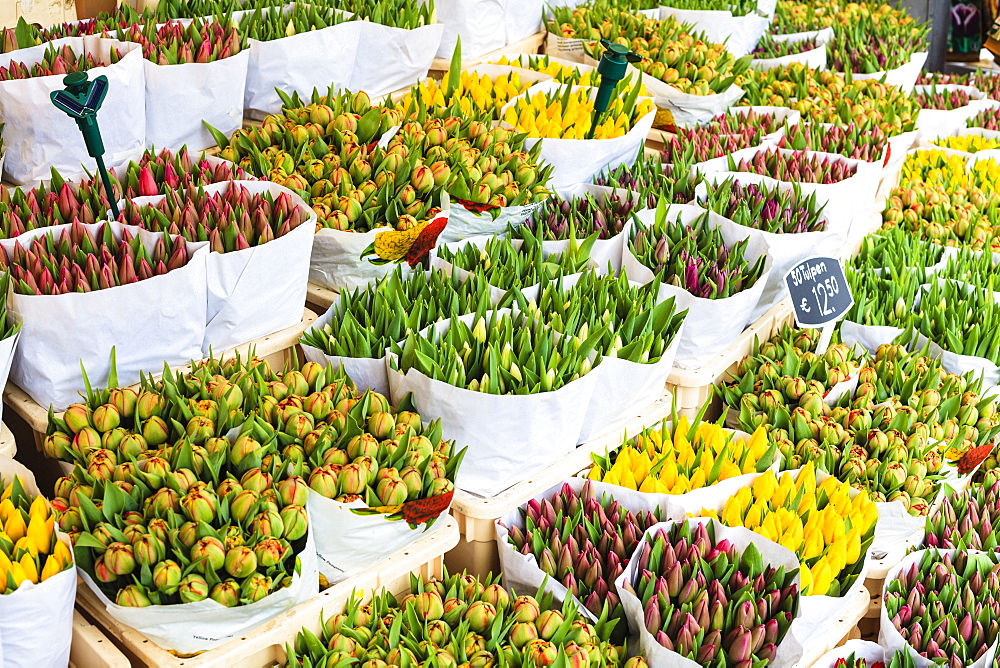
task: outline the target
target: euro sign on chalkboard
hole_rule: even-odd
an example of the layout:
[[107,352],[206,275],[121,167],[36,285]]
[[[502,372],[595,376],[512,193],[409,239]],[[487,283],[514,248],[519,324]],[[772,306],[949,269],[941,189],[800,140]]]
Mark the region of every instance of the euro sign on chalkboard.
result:
[[814,257],[803,260],[791,268],[783,278],[790,294],[797,324],[801,327],[816,328],[835,321],[844,315],[853,305],[854,301],[840,260],[828,257]]

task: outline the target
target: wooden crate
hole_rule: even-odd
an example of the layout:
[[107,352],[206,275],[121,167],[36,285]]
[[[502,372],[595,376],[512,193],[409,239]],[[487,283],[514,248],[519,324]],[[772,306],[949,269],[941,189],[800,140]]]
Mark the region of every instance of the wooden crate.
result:
[[[667,381],[667,389],[676,399],[679,413],[693,417],[712,396],[712,387],[726,380],[739,362],[752,351],[755,340],[763,342],[778,332],[784,323],[795,324],[790,300],[786,298],[773,307],[740,334],[733,343],[707,363],[698,369],[690,370],[674,367]],[[708,419],[713,419],[721,414],[722,401],[716,397],[714,406],[707,415]]]
[[[298,340],[302,333],[311,326],[317,316],[312,310],[304,309],[303,318],[298,324],[225,351],[219,357],[223,359],[230,358],[236,355],[246,356],[252,348],[256,355],[267,360],[274,368],[279,369],[296,353]],[[8,381],[3,393],[3,401],[27,426],[33,433],[36,449],[40,450],[45,437],[48,420],[48,409],[40,405],[12,381]],[[182,372],[190,366],[182,366],[177,369]]]
[[[473,58],[463,59],[462,64],[462,69],[467,69],[476,65],[483,64],[499,58],[505,54],[538,54],[544,44],[547,32],[541,31],[518,42],[513,43],[491,52]],[[449,70],[451,58],[436,58],[432,62],[428,75],[436,78],[440,78]]]
[[482,497],[460,490],[456,491],[451,511],[458,524],[462,536],[457,546],[446,555],[445,562],[451,571],[467,570],[481,578],[489,573],[500,573],[500,566],[494,526],[496,520],[541,493],[591,466],[591,454],[603,452],[622,443],[626,435],[633,436],[645,427],[656,424],[670,416],[671,405],[669,400],[660,400],[636,412],[636,416],[620,429],[582,445],[545,469],[493,497]]
[[72,641],[69,660],[69,668],[129,668],[132,664],[128,659],[104,634],[101,630],[86,620],[78,611],[74,611],[72,634]]
[[332,290],[310,283],[309,282],[307,289],[306,303],[308,307],[318,314],[324,314],[337,299],[340,296],[338,291]]
[[134,664],[154,668],[177,667],[248,668],[270,666],[284,661],[285,644],[294,641],[296,634],[305,626],[318,633],[321,614],[324,618],[343,611],[344,604],[356,589],[359,593],[384,587],[396,595],[408,590],[410,573],[425,577],[440,576],[443,569],[443,555],[459,541],[458,527],[453,518],[444,516],[440,525],[402,552],[326,590],[263,624],[256,629],[215,649],[187,658],[179,657],[160,647],[135,630],[121,624],[108,615],[104,607],[86,585],[80,584],[77,596],[77,607],[110,637]]

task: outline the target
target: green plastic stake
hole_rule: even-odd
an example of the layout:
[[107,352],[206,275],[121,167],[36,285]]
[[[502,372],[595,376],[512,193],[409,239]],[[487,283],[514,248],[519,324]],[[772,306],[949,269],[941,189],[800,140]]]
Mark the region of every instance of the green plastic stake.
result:
[[594,117],[586,138],[592,139],[601,117],[607,110],[617,85],[626,75],[628,64],[641,61],[642,57],[630,51],[624,46],[602,38],[601,43],[605,50],[598,65],[598,72],[601,78],[594,105]]
[[97,166],[107,193],[110,206],[116,219],[119,215],[118,207],[103,158],[105,150],[96,114],[102,105],[108,90],[108,78],[102,75],[89,82],[87,72],[75,72],[65,76],[63,80],[65,90],[52,92],[49,97],[55,106],[74,119],[83,136],[89,155],[96,160]]

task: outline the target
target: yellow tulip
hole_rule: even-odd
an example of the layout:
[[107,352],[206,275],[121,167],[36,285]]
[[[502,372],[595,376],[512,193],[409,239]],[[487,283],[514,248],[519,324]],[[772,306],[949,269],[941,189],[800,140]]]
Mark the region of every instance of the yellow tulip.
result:
[[28,525],[26,537],[37,553],[48,554],[52,543],[55,517],[50,514],[47,518],[36,516],[31,518]]
[[18,562],[22,567],[27,577],[32,583],[37,583],[39,576],[35,557],[29,554],[24,554]]
[[824,595],[828,592],[833,580],[833,573],[830,568],[822,559],[811,568],[812,584],[810,592],[803,590],[803,593],[809,595]]
[[49,514],[49,506],[45,498],[41,496],[37,496],[32,501],[28,512],[29,518],[39,517],[45,519]]
[[40,581],[43,582],[55,575],[56,575],[64,570],[64,568],[58,559],[53,555],[49,555],[46,559],[40,577]]
[[4,530],[12,540],[16,541],[26,535],[27,527],[21,514],[19,511],[15,511],[9,516],[4,525]]
[[0,522],[6,523],[7,519],[17,510],[9,498],[4,498],[0,503]]
[[61,541],[57,540],[51,556],[49,558],[55,558],[60,565],[64,568],[73,563],[73,556],[69,547]]

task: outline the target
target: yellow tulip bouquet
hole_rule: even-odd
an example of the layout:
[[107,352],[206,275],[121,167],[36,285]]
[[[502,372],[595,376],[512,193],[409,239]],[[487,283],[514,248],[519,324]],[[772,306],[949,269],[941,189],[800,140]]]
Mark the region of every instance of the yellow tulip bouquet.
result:
[[741,438],[715,423],[701,421],[699,416],[693,424],[683,415],[673,424],[668,420],[648,428],[613,452],[605,456],[593,455],[595,465],[587,476],[592,480],[612,484],[646,493],[657,493],[679,495],[745,474],[762,472],[771,467],[778,457],[776,444],[769,441],[766,428],[758,428],[749,439]]
[[447,109],[453,114],[467,117],[499,119],[501,110],[511,99],[524,92],[538,81],[525,77],[516,71],[495,75],[482,72],[461,71],[454,86],[448,77],[441,81],[429,79],[413,87],[397,108],[409,119],[421,108],[432,109]]
[[[518,131],[536,138],[572,139],[586,139],[594,117],[594,104],[591,98],[593,88],[576,88],[567,85],[550,92],[541,91],[518,98],[503,114],[503,120]],[[629,87],[624,97],[614,97],[607,111],[602,117],[594,132],[593,139],[606,139],[625,136],[642,117],[656,109],[649,98],[639,100],[640,88]]]
[[0,574],[0,594],[14,593],[24,582],[38,584],[73,566],[74,562],[72,552],[66,544],[58,540],[53,510],[43,496],[30,498],[19,477],[14,476],[12,481],[6,484],[0,497]]
[[721,513],[706,509],[701,511],[701,516],[714,518],[729,526],[743,526],[793,551],[801,561],[801,590],[804,595],[840,596],[853,586],[863,566],[866,553],[873,539],[878,516],[876,505],[865,491],[859,491],[852,497],[852,486],[833,477],[825,477],[821,482],[813,464],[809,463],[796,474],[785,472],[778,476],[769,471],[757,478],[751,486],[742,489],[725,503]]

